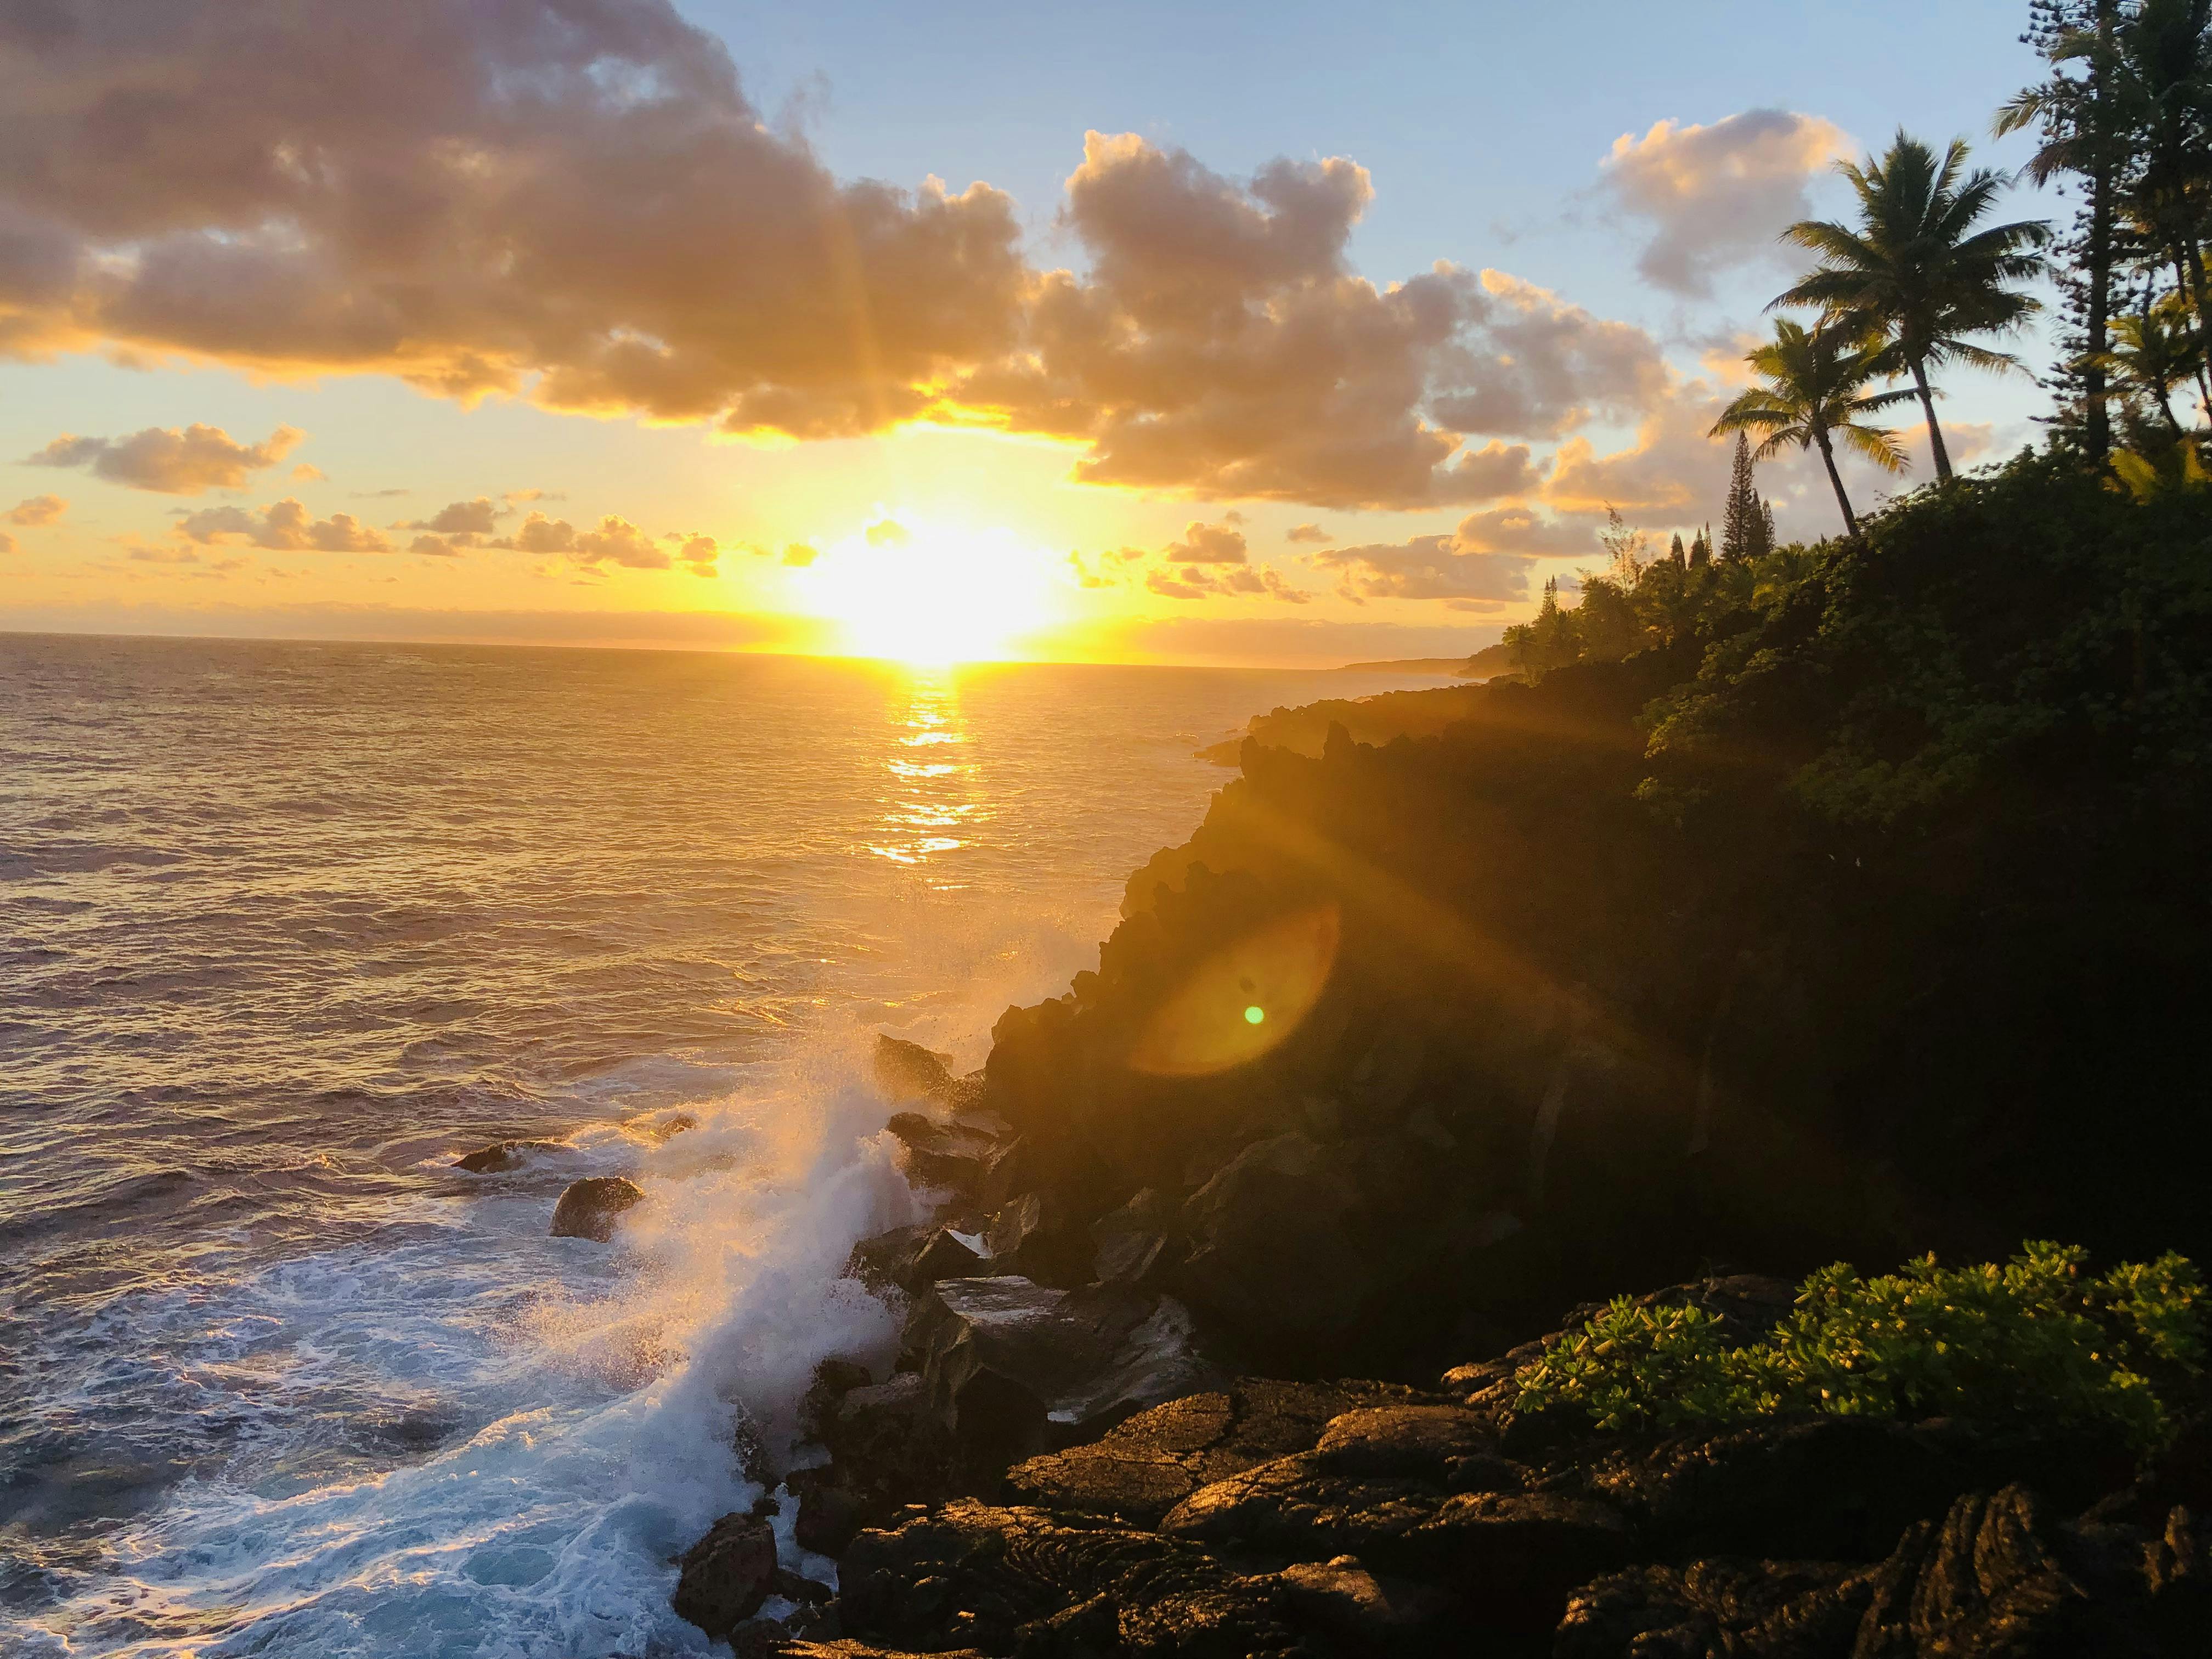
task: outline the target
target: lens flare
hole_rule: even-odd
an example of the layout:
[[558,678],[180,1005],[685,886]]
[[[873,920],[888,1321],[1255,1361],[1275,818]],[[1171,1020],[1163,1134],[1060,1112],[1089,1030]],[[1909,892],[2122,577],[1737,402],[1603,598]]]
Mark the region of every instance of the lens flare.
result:
[[1206,958],[1157,1006],[1131,1052],[1129,1064],[1136,1071],[1164,1076],[1206,1076],[1251,1062],[1281,1043],[1298,1028],[1325,990],[1336,956],[1341,931],[1338,908],[1330,903],[1273,920]]

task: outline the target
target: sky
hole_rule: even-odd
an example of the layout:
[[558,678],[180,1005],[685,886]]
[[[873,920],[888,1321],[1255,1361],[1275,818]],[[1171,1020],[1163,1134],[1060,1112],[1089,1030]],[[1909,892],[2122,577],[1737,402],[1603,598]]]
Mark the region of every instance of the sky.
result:
[[[2034,74],[2020,3],[1403,5],[755,4],[704,0],[26,0],[0,11],[0,629],[472,641],[1062,659],[1309,665],[1467,653],[1530,613],[1545,579],[1602,563],[1595,533],[1608,506],[1659,538],[1718,518],[1729,453],[1705,434],[1793,266],[1778,231],[1849,206],[1833,166],[1906,128],[2016,167],[2029,140],[1988,138],[1991,111]],[[2028,442],[2046,399],[2033,383],[1959,373],[1941,406],[1954,459],[1990,460]],[[1760,471],[1786,536],[1839,528],[1825,477],[1796,459]],[[1860,506],[1926,477],[1924,440],[1908,430],[1913,473],[1846,478]],[[2064,199],[2022,188],[2004,216],[2064,216]]]

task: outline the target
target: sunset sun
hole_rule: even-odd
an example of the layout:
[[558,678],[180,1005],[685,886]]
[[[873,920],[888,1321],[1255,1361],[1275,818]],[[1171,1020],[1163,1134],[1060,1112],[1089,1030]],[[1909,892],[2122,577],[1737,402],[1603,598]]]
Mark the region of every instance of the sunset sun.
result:
[[826,548],[813,562],[794,573],[793,584],[805,609],[835,625],[837,648],[842,654],[932,664],[1019,658],[1024,639],[1054,620],[1055,562],[1051,551],[1027,545],[1007,531],[881,519],[865,530]]

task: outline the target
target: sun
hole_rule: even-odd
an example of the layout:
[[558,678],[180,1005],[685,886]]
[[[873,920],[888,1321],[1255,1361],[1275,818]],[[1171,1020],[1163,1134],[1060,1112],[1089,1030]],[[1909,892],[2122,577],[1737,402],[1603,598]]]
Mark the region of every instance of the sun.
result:
[[806,610],[836,624],[845,654],[931,665],[1003,659],[1018,654],[1021,639],[1055,620],[1056,560],[1047,550],[1024,544],[1009,531],[927,524],[914,525],[888,517],[823,550],[813,564],[793,572],[793,584]]

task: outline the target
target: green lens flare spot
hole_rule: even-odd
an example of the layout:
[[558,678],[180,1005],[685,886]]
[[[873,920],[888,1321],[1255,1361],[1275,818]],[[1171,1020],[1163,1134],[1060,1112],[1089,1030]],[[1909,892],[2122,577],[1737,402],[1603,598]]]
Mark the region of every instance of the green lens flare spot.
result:
[[1256,1005],[1246,1006],[1243,1014],[1244,1019],[1249,1024],[1256,1025],[1263,1022],[1265,1016],[1263,1009]]

